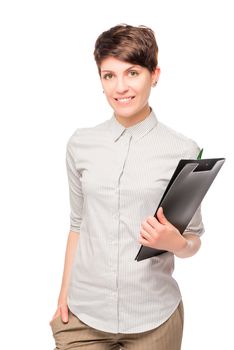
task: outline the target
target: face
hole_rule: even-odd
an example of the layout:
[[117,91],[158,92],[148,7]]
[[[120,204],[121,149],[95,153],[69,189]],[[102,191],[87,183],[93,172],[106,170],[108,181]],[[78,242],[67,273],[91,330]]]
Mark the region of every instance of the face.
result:
[[146,118],[150,111],[148,100],[153,83],[159,79],[160,69],[158,68],[152,73],[146,68],[139,65],[135,65],[130,63],[121,61],[113,57],[108,57],[102,61],[100,68],[101,74],[101,83],[108,102],[113,109],[117,120],[125,126],[130,126]]

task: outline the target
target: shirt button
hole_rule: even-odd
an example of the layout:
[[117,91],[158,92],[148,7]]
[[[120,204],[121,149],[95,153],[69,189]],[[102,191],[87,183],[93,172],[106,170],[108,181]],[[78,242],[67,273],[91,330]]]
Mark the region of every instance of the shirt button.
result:
[[120,214],[116,213],[112,216],[116,219],[120,216],[118,215]]

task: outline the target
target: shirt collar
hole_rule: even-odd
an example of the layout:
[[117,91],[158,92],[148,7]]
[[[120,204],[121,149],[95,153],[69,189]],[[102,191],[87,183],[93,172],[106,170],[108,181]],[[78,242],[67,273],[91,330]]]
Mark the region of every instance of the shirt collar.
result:
[[154,127],[157,125],[157,119],[155,114],[153,110],[151,108],[151,111],[149,115],[142,121],[134,125],[127,128],[123,126],[120,122],[118,122],[114,114],[110,120],[110,128],[113,136],[113,140],[116,141],[119,139],[122,134],[126,132],[126,131],[132,135],[135,140],[137,140],[144,136],[147,133]]

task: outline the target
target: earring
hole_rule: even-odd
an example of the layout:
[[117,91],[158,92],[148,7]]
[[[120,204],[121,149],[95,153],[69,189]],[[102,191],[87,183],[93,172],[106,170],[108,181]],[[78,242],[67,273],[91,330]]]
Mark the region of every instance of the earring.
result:
[[157,85],[157,81],[153,82],[152,86],[155,87]]

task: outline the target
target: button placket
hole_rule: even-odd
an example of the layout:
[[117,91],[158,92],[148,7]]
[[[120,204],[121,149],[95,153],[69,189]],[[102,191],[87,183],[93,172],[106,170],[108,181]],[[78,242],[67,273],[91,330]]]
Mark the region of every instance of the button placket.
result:
[[[117,187],[119,191],[118,194],[118,212],[120,213],[121,208],[120,206],[121,186],[120,188],[121,183],[121,179],[124,172],[125,165],[128,157],[130,146],[130,144],[132,137],[126,129],[126,133],[123,136],[123,150],[122,167],[121,171],[119,175],[118,183],[118,187]],[[120,261],[119,252],[119,247],[120,241],[119,243],[120,229],[120,215],[118,215],[119,221],[118,219],[117,235],[118,239],[117,246],[117,263],[116,268],[117,266],[116,273],[116,282],[117,302],[117,314],[118,330],[119,328],[119,289],[118,291],[119,285],[119,259]]]

